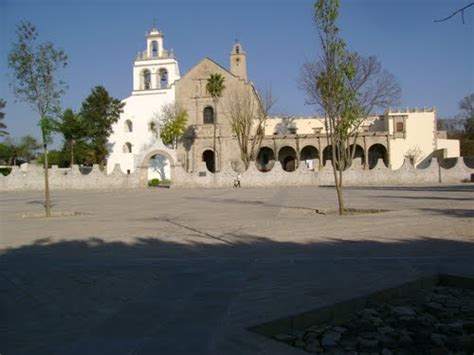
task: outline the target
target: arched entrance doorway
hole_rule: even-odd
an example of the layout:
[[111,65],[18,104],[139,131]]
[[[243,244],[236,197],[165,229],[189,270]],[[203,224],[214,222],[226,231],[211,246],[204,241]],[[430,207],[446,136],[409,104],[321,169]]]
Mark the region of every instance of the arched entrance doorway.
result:
[[379,160],[382,159],[386,167],[388,167],[388,157],[387,150],[384,145],[380,144],[375,144],[369,147],[368,156],[369,169],[371,169],[375,168]]
[[137,164],[136,169],[140,170],[140,187],[147,187],[149,182],[153,179],[159,179],[162,184],[166,183],[168,187],[174,185],[175,173],[176,152],[168,148],[160,141],[155,144],[147,150],[142,152],[135,160]]
[[282,148],[281,148],[278,154],[278,159],[282,165],[282,169],[288,172],[291,172],[295,170],[297,166],[297,156],[296,152],[292,147],[286,146]]
[[205,162],[207,170],[213,173],[215,172],[215,156],[214,151],[213,151],[209,149],[207,150],[205,150],[202,155],[202,161]]
[[158,153],[149,158],[147,165],[148,165],[147,176],[148,186],[169,186],[171,182],[171,164],[169,158],[162,154]]

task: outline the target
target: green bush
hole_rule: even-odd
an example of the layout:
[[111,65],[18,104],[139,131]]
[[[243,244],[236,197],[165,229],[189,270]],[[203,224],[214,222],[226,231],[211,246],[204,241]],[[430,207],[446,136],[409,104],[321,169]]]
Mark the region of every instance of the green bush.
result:
[[161,179],[160,185],[170,185],[171,181],[167,179],[163,179],[162,181]]
[[1,175],[6,176],[10,174],[11,170],[11,168],[0,168],[0,174],[3,174]]
[[148,182],[148,186],[151,187],[155,187],[160,185],[160,180],[156,178],[153,179],[149,181]]

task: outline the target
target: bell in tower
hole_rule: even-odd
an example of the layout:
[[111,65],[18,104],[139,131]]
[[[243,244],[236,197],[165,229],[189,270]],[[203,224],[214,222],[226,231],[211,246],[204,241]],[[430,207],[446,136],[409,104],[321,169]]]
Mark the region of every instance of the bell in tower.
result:
[[230,57],[230,69],[231,73],[246,81],[247,81],[246,58],[246,54],[243,50],[241,44],[236,40],[231,52]]
[[163,34],[155,27],[154,26],[150,32],[146,34],[147,42],[147,56],[149,59],[158,58],[162,56],[163,54]]

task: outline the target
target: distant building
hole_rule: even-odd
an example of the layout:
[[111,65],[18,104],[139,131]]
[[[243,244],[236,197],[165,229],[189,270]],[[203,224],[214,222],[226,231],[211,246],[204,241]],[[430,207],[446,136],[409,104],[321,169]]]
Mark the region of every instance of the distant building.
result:
[[[208,57],[203,59],[180,78],[177,60],[163,48],[163,35],[155,27],[147,36],[147,49],[136,58],[133,71],[133,94],[125,100],[125,110],[118,121],[110,138],[111,153],[108,160],[108,172],[112,171],[115,164],[120,164],[122,171],[133,172],[136,167],[148,166],[148,180],[154,177],[169,178],[169,164],[181,165],[187,173],[204,170],[219,172],[224,164],[241,165],[239,146],[230,126],[227,104],[235,93],[246,93],[258,102],[259,96],[252,83],[247,77],[246,54],[239,42],[234,43],[230,56],[230,71]],[[459,141],[446,139],[446,135],[437,131],[436,110],[426,109],[387,110],[384,114],[368,118],[362,123],[358,136],[355,158],[368,170],[382,163],[392,169],[398,169],[407,156],[416,165],[424,165],[434,157],[459,157]],[[254,163],[261,172],[269,171],[278,160],[284,170],[293,171],[303,162],[310,170],[319,170],[331,157],[323,118],[311,117],[268,117],[265,127],[265,135]],[[159,116],[164,105],[175,102],[188,112],[188,126],[175,151],[165,148],[149,123]],[[220,73],[224,78],[225,88],[217,108],[206,89],[207,79],[213,73]],[[156,151],[156,159],[150,159]]]

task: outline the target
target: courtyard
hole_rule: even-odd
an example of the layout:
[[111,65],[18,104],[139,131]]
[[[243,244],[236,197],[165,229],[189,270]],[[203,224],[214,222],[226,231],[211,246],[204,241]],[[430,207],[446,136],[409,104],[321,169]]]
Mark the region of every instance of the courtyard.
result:
[[307,188],[177,189],[155,188],[132,191],[52,191],[53,211],[64,213],[62,217],[37,218],[43,211],[41,192],[3,193],[0,198],[1,234],[0,243],[1,311],[0,354],[300,354],[304,352],[248,331],[251,326],[366,294],[422,277],[440,273],[474,277],[474,184],[444,185],[429,186],[352,187],[345,189],[346,205],[351,208],[384,210],[385,212],[349,216],[323,215],[314,211],[337,208],[335,192],[331,187]]

